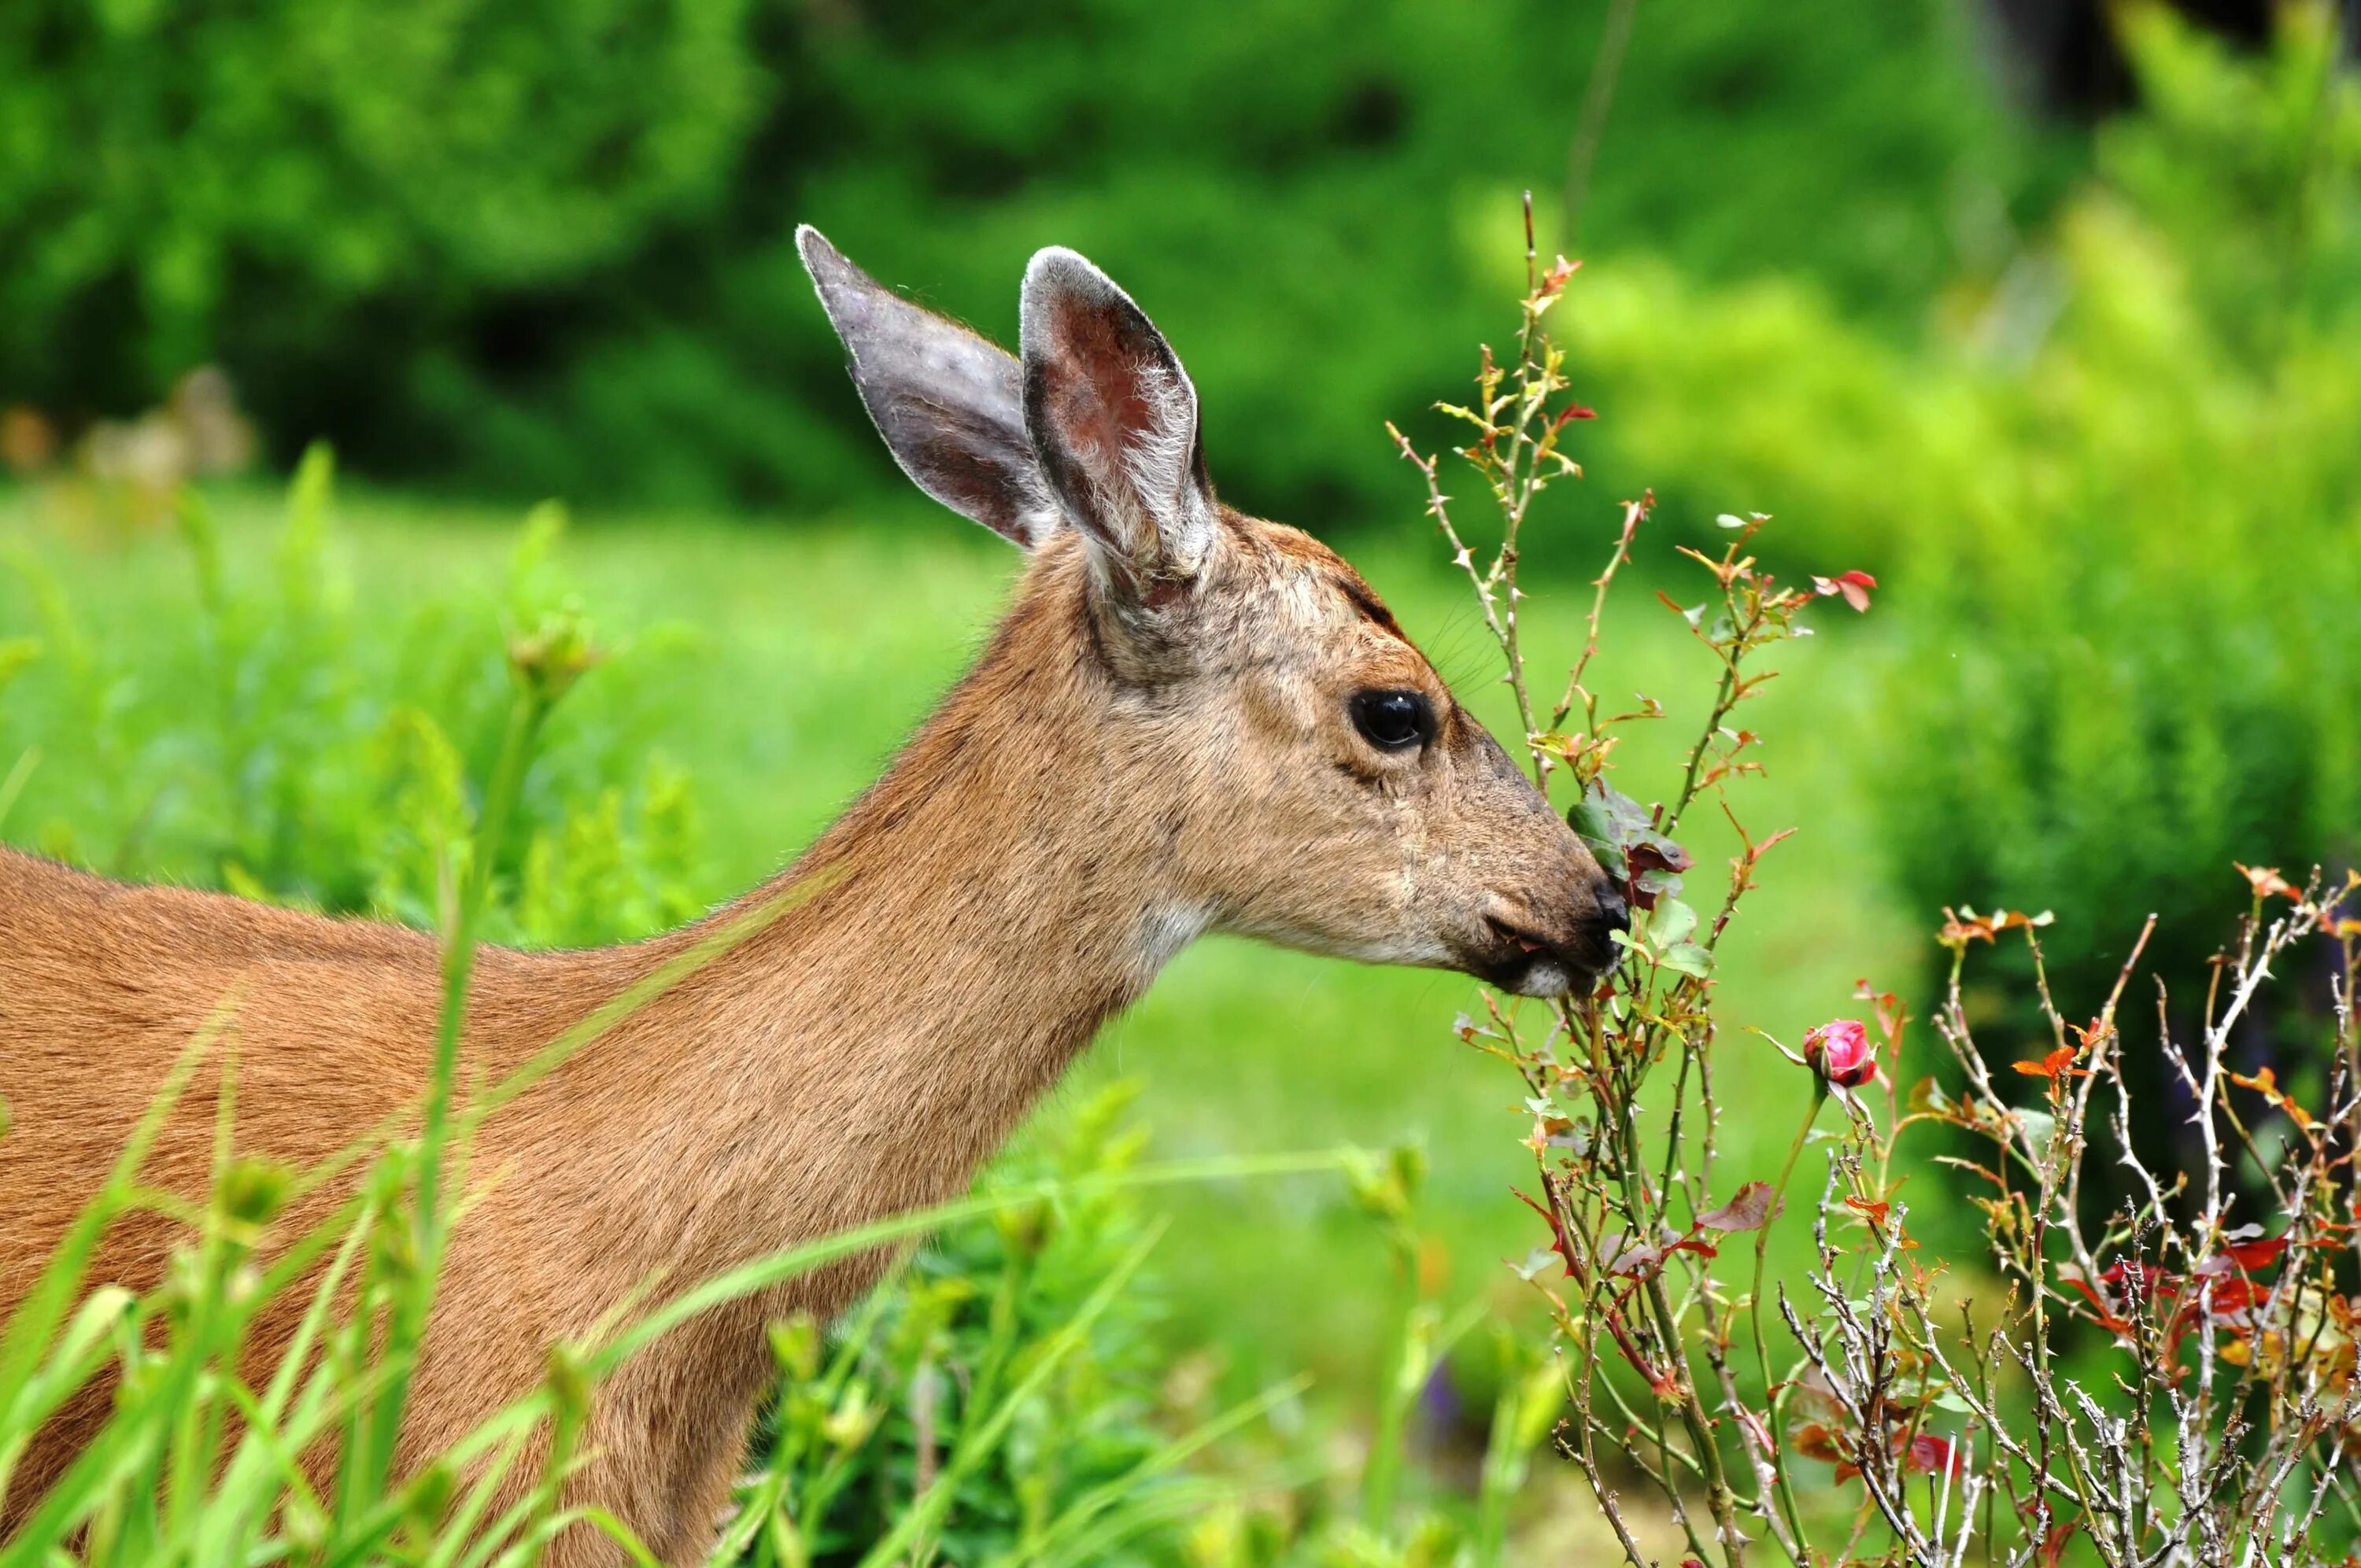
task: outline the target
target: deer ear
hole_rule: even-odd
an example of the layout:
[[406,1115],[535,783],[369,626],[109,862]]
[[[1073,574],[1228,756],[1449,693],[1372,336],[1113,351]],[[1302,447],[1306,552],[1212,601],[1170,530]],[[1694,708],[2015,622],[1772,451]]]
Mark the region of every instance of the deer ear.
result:
[[898,297],[851,262],[808,224],[797,228],[797,247],[829,317],[848,352],[850,373],[876,426],[901,467],[929,496],[1029,550],[1060,527],[1061,512],[1043,477],[1024,421],[1023,377],[1016,358],[970,329]]
[[1038,252],[1027,268],[1022,294],[1021,332],[1026,424],[1043,475],[1067,516],[1083,533],[1121,586],[1146,596],[1159,584],[1183,584],[1197,576],[1216,534],[1213,498],[1204,472],[1195,390],[1169,343],[1129,297],[1093,264],[1072,251],[1053,247]]

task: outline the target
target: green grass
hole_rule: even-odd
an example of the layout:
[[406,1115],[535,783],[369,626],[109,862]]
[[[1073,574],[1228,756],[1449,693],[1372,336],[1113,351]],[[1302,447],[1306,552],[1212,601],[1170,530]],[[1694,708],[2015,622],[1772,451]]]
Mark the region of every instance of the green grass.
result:
[[[1015,551],[947,514],[913,505],[859,518],[589,517],[566,535],[558,555],[620,672],[595,672],[553,721],[551,745],[563,749],[569,728],[623,723],[686,770],[703,830],[691,880],[697,897],[719,902],[776,869],[876,774],[982,641],[1020,565]],[[1521,1289],[1499,1260],[1522,1257],[1537,1237],[1508,1187],[1531,1177],[1516,1088],[1504,1070],[1451,1038],[1451,1019],[1475,998],[1474,982],[1449,974],[1367,969],[1217,938],[1182,955],[1142,1004],[1105,1032],[1063,1094],[1119,1075],[1145,1080],[1140,1110],[1164,1156],[1199,1156],[1417,1139],[1431,1156],[1422,1215],[1438,1285],[1455,1300],[1478,1289],[1512,1302]],[[1733,1019],[1794,1038],[1806,1025],[1847,1012],[1855,978],[1907,981],[1920,927],[1883,902],[1859,772],[1878,623],[1832,610],[1744,722],[1768,734],[1768,776],[1741,786],[1754,832],[1795,824],[1725,947],[1721,975]],[[1240,1390],[1307,1368],[1331,1391],[1363,1393],[1394,1295],[1378,1235],[1334,1181],[1282,1180],[1176,1191],[1160,1266],[1182,1338],[1214,1345]],[[62,529],[38,497],[0,496],[0,547],[42,562],[65,588],[88,642],[129,674],[113,702],[170,707],[194,635],[194,587],[186,550],[169,535],[123,536]],[[330,554],[361,636],[393,652],[423,606],[454,600],[492,614],[515,537],[515,513],[362,494],[343,499]],[[1675,717],[1633,729],[1620,780],[1642,799],[1663,790],[1712,673],[1707,657],[1651,588],[1696,589],[1670,568],[1623,589],[1601,664],[1603,691],[1662,696]],[[1410,505],[1389,538],[1347,550],[1466,698],[1499,731],[1506,704],[1480,625]],[[1762,1041],[1733,1034],[1723,1051],[1729,1179],[1772,1173],[1808,1099],[1805,1080]],[[104,785],[63,762],[38,767],[0,833],[32,845]],[[1559,668],[1578,642],[1587,591],[1572,574],[1534,589],[1525,628],[1537,669]],[[1559,529],[1529,541],[1529,555],[1578,572],[1598,557],[1609,512],[1602,498],[1577,494]],[[233,569],[259,569],[280,510],[275,496],[228,497],[218,505]],[[1702,904],[1726,875],[1727,832],[1698,832],[1690,892]],[[0,639],[38,630],[17,575],[0,572]],[[139,875],[203,876],[163,840],[131,863]],[[38,727],[42,687],[33,670],[17,695]]]

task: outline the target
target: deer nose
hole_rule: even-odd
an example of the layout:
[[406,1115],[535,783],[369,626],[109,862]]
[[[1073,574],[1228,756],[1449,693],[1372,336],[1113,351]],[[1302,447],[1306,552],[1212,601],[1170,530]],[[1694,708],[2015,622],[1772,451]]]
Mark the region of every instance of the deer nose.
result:
[[1602,880],[1593,900],[1597,916],[1604,931],[1630,933],[1631,926],[1631,914],[1628,903],[1620,891]]

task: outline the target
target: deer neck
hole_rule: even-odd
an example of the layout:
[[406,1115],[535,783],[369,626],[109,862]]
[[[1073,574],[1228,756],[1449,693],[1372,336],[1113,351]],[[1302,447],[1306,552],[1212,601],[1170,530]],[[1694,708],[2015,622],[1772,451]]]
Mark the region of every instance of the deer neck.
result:
[[[663,1111],[644,1119],[631,1165],[650,1186],[631,1199],[677,1230],[678,1266],[700,1267],[955,1195],[1109,1015],[1134,1000],[1205,920],[1179,895],[1159,811],[1136,798],[1146,772],[1119,739],[1118,692],[1091,656],[1079,575],[1037,568],[985,655],[882,778],[796,864],[733,909],[801,887],[821,892],[705,968],[648,1012],[644,1049],[620,1040],[625,1094]],[[702,1185],[694,1214],[681,1223],[678,1185],[687,1171]]]

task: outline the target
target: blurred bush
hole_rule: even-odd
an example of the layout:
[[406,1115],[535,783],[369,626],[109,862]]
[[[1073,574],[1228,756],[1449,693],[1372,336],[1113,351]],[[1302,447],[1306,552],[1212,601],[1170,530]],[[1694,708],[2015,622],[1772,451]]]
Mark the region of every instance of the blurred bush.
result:
[[272,433],[292,444],[363,421],[390,421],[375,450],[434,433],[434,411],[422,400],[438,365],[458,356],[498,360],[532,345],[497,341],[502,317],[485,303],[575,298],[645,252],[667,225],[715,212],[763,98],[742,0],[438,0],[391,8],[360,0],[280,0],[236,5],[170,0],[30,0],[0,11],[0,247],[11,258],[0,285],[10,330],[0,351],[0,389],[71,415],[126,414],[155,401],[176,375],[219,354],[238,382],[262,397]]
[[2271,52],[2241,55],[2150,6],[2121,14],[2145,108],[2102,129],[2096,173],[2044,236],[1952,293],[1942,328],[1916,348],[1864,334],[1819,291],[1793,280],[1719,292],[1686,288],[1663,270],[1605,269],[1581,298],[1581,361],[1621,393],[1598,392],[1637,467],[1666,475],[1686,510],[1751,505],[1779,512],[1813,563],[1887,570],[1899,637],[1884,706],[1881,798],[1893,860],[1910,905],[1926,915],[1961,898],[2062,915],[2046,939],[2067,1010],[2095,1006],[2137,932],[2121,912],[2155,909],[2163,918],[2153,957],[2194,998],[2215,936],[2245,910],[2248,892],[2224,864],[2351,862],[2361,817],[2361,82],[2332,69],[2330,12],[2290,7]]
[[[1982,418],[1953,433],[1953,503],[1914,528],[1905,579],[1927,599],[1892,691],[1891,835],[1905,886],[1923,908],[1946,886],[2028,908],[2153,910],[2161,915],[2156,965],[2192,1000],[2219,931],[2245,909],[2250,892],[2223,863],[2352,864],[2361,821],[2361,82],[2328,71],[2326,10],[2289,10],[2275,53],[2246,62],[2155,11],[2132,13],[2128,35],[2149,108],[2101,138],[2102,184],[2070,208],[2050,254],[2057,320],[2047,334],[1974,398]],[[2051,946],[2078,1004],[2101,994],[2136,933],[2122,918]]]
[[[25,399],[78,422],[147,408],[190,366],[223,364],[286,459],[321,435],[363,471],[537,495],[819,503],[895,477],[865,436],[789,242],[796,220],[815,220],[879,273],[1010,337],[1023,259],[1046,242],[1081,247],[1126,280],[1178,340],[1204,390],[1216,473],[1249,506],[1325,524],[1399,504],[1381,418],[1428,400],[1482,317],[1519,185],[1559,192],[1606,7],[1319,0],[1213,9],[1127,0],[876,5],[861,0],[596,0],[505,5],[454,0],[390,9],[357,0],[21,0],[0,15],[1,402]],[[1751,4],[1649,9],[1632,38],[1579,225],[1586,246],[1658,250],[1709,280],[1799,269],[1850,309],[1904,321],[1957,262],[1960,191],[2004,208],[2040,181],[1983,84],[1967,17],[1944,0],[1831,9]]]

